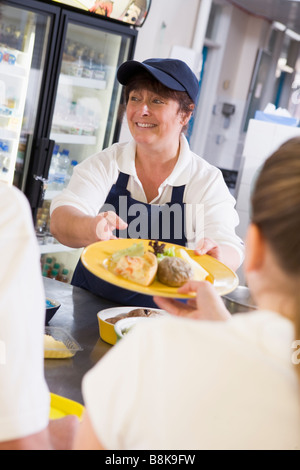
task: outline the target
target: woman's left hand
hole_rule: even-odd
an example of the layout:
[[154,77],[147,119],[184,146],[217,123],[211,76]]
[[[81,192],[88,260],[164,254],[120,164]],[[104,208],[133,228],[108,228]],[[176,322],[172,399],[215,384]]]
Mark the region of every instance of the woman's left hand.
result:
[[219,244],[213,240],[209,238],[204,238],[198,242],[195,252],[196,255],[202,255],[207,254],[221,261],[221,248]]
[[236,271],[241,264],[242,258],[238,251],[233,247],[229,245],[223,244],[221,245],[212,239],[208,238],[204,238],[198,242],[194,252],[197,255],[203,255],[207,254],[216,259],[230,268],[231,270]]

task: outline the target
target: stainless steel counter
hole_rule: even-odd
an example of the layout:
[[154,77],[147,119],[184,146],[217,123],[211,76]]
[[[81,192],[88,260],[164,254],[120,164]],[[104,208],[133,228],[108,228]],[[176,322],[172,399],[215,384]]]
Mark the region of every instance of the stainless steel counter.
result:
[[[83,403],[81,388],[82,379],[86,372],[93,367],[112,346],[104,342],[100,337],[97,317],[97,313],[104,309],[120,305],[94,295],[85,290],[47,278],[43,278],[46,296],[60,302],[61,306],[49,324],[49,326],[60,327],[70,334],[79,343],[83,350],[78,352],[72,359],[45,359],[45,375],[50,391],[81,403]],[[231,313],[236,313],[232,309]]]
[[83,401],[81,390],[81,384],[84,374],[98,362],[98,361],[112,346],[104,342],[100,337],[97,317],[97,313],[101,310],[119,305],[96,296],[82,289],[47,278],[43,278],[46,296],[60,302],[61,306],[48,325],[62,328],[67,332],[79,343],[83,350],[78,352],[73,358],[67,359],[45,359],[45,377],[51,392],[82,403]]

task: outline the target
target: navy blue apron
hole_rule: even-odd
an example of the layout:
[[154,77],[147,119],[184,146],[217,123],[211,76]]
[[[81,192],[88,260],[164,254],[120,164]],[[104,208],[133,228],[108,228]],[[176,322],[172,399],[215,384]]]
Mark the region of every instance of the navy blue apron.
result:
[[[120,231],[116,230],[116,236],[122,238],[130,238],[153,239],[178,245],[185,246],[187,241],[185,234],[185,205],[183,202],[183,197],[185,186],[173,187],[171,202],[163,205],[154,205],[143,203],[132,198],[130,193],[127,189],[129,175],[120,172],[117,182],[112,187],[108,195],[104,205],[99,212],[102,212],[113,209],[128,225],[127,229]],[[72,285],[83,288],[95,294],[126,306],[141,306],[151,308],[158,308],[151,296],[132,292],[126,289],[118,287],[100,279],[87,270],[79,259],[72,280]],[[138,228],[139,237],[135,236]]]

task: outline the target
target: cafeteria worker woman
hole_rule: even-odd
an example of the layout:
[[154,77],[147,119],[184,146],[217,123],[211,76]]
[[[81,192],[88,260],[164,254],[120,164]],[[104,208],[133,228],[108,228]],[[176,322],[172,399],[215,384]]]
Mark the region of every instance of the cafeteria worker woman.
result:
[[[236,235],[235,228],[238,224],[238,217],[234,207],[235,201],[228,189],[219,170],[192,152],[183,132],[186,128],[194,110],[198,92],[198,80],[186,63],[176,59],[148,59],[143,62],[127,61],[118,68],[117,77],[120,83],[125,86],[126,114],[129,128],[133,138],[129,143],[117,143],[90,157],[77,166],[67,188],[53,200],[51,207],[51,232],[61,243],[74,248],[84,247],[100,240],[106,240],[117,237],[128,238],[156,239],[196,249],[199,254],[208,254],[215,257],[235,271],[243,260],[243,243]],[[126,305],[154,306],[152,298],[110,285],[91,274],[79,260],[71,283],[94,293]]]

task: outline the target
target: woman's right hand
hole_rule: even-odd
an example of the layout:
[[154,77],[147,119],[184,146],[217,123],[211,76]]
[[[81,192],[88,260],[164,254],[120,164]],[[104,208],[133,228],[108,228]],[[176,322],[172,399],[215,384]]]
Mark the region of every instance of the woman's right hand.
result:
[[123,230],[127,228],[128,224],[121,219],[116,213],[112,211],[107,211],[109,212],[104,212],[99,214],[96,218],[96,235],[99,240],[104,241],[118,238],[112,233],[116,229]]
[[190,318],[201,320],[220,321],[225,321],[231,318],[231,314],[226,308],[222,300],[211,283],[207,281],[190,281],[178,289],[178,294],[188,294],[196,291],[196,298],[189,300],[186,304],[172,299],[154,296],[155,303],[162,309],[176,316],[184,316]]

